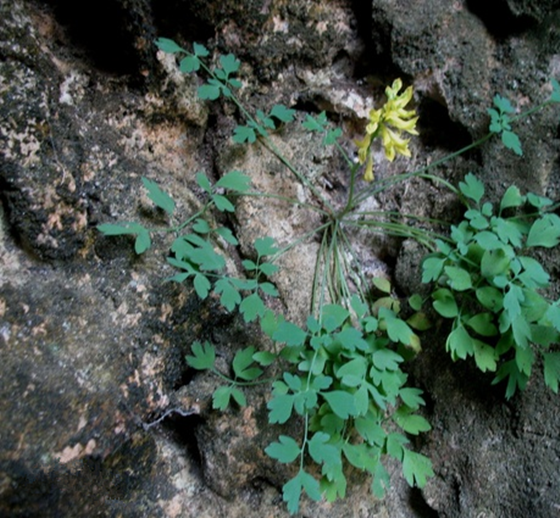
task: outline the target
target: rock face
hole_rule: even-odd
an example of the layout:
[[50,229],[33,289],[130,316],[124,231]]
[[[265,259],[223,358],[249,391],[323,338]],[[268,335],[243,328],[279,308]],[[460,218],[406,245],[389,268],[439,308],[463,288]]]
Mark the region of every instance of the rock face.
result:
[[[230,107],[204,103],[196,97],[197,78],[178,73],[174,61],[151,45],[155,36],[171,37],[186,45],[199,41],[217,53],[233,53],[241,59],[242,98],[259,110],[280,102],[297,110],[299,119],[326,110],[330,123],[342,126],[347,149],[361,132],[367,111],[381,102],[384,85],[399,76],[415,86],[415,101],[421,117],[421,137],[414,142],[411,167],[424,165],[484,135],[488,122],[486,109],[497,92],[524,109],[550,96],[549,77],[560,77],[560,1],[502,0],[499,18],[480,1],[235,0],[205,1],[106,0],[99,2],[16,0],[0,4],[0,199],[0,516],[246,517],[287,515],[279,490],[291,471],[268,458],[262,450],[280,431],[267,424],[267,389],[249,391],[246,409],[214,412],[209,401],[217,379],[188,370],[184,358],[195,339],[214,342],[225,367],[237,349],[252,343],[266,347],[259,333],[210,299],[201,303],[191,287],[162,282],[175,272],[163,260],[171,242],[165,235],[155,238],[154,250],[137,257],[128,237],[104,238],[95,228],[99,223],[141,220],[152,228],[166,224],[166,216],[152,207],[141,186],[142,175],[156,181],[177,200],[177,213],[188,216],[205,202],[194,175],[201,170],[214,179],[236,168],[250,174],[254,186],[307,202],[310,196],[262,147],[233,145],[230,137],[237,120]],[[422,491],[408,488],[397,467],[391,467],[392,489],[383,502],[371,497],[368,481],[354,475],[347,499],[334,504],[302,502],[302,515],[328,517],[552,517],[560,514],[560,399],[544,387],[541,374],[535,374],[526,391],[505,403],[502,388],[467,364],[452,364],[436,335],[412,365],[410,374],[429,399],[426,414],[434,428],[416,447],[434,461],[435,476]],[[522,159],[492,141],[436,172],[453,183],[470,170],[482,178],[493,197],[510,185],[560,198],[559,110],[535,113],[518,130],[525,151]],[[226,249],[232,268],[251,255],[254,239],[270,234],[283,246],[319,222],[300,208],[249,198],[240,201],[229,224],[241,245]],[[342,203],[348,186],[344,165],[334,149],[321,146],[321,137],[294,124],[285,126],[274,140],[334,205]],[[417,284],[418,255],[413,246],[388,239],[356,235],[366,273],[394,275],[402,294]],[[311,239],[284,256],[283,273],[274,279],[280,293],[279,305],[291,320],[301,319],[307,310],[317,243]],[[445,219],[457,213],[456,201],[430,182],[417,182],[377,196],[374,207]],[[558,293],[559,257],[553,253],[546,260]],[[402,162],[377,166],[380,178],[401,170]]]

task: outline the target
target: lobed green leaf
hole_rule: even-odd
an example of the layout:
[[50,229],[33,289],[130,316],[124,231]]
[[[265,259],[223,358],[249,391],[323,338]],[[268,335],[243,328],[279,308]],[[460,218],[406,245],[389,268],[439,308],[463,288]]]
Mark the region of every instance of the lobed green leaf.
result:
[[167,38],[158,38],[155,43],[158,48],[164,52],[174,54],[174,53],[185,52],[179,45],[172,40]]
[[265,449],[265,453],[270,457],[277,460],[282,463],[292,463],[301,453],[301,448],[293,438],[283,435],[279,435],[279,442],[273,442]]
[[[543,353],[544,375],[545,383],[554,393],[558,394],[558,388],[560,377],[560,352],[553,352],[549,353]],[[560,103],[560,97],[559,100]]]
[[557,246],[560,241],[560,218],[554,214],[547,214],[536,220],[532,225],[527,238],[526,244],[531,247],[540,246],[550,248]]
[[207,370],[213,368],[215,361],[215,349],[208,341],[203,344],[197,341],[192,344],[191,349],[192,355],[186,356],[187,364],[191,367],[198,370]]
[[471,199],[478,204],[483,196],[485,191],[484,186],[481,181],[476,178],[472,173],[468,173],[465,177],[465,181],[459,183],[459,187],[462,193],[467,197]]
[[239,171],[235,170],[226,174],[221,178],[220,178],[216,184],[216,187],[220,187],[238,192],[245,192],[249,190],[251,180],[249,176]]
[[403,471],[403,474],[410,487],[416,486],[420,488],[424,487],[428,478],[434,476],[432,464],[429,458],[425,456],[409,450],[404,448],[403,463],[402,467]]

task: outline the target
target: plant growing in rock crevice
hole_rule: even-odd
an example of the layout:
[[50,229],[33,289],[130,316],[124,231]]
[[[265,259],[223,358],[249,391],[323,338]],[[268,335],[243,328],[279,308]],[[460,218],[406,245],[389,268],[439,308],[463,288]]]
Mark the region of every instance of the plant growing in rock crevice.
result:
[[[524,198],[514,186],[506,191],[496,215],[492,204],[481,204],[484,186],[470,174],[457,188],[428,170],[499,134],[506,147],[521,155],[521,145],[511,126],[513,109],[508,100],[495,96],[489,135],[420,170],[374,181],[372,147],[380,140],[387,159],[411,155],[404,134],[416,135],[417,115],[408,107],[414,93],[397,79],[386,89],[387,101],[380,109],[371,110],[365,137],[357,143],[358,160],[353,160],[339,143],[343,130],[331,128],[324,113],[304,118],[303,127],[323,135],[323,144],[337,147],[349,169],[348,196],[342,207],[337,207],[277,149],[269,134],[280,125],[294,122],[295,110],[277,104],[267,114],[258,109],[253,115],[234,94],[243,84],[235,77],[241,63],[231,54],[219,56],[216,67],[206,63],[210,51],[196,43],[191,53],[170,40],[160,39],[157,47],[178,57],[180,69],[186,73],[203,72],[208,80],[197,89],[202,100],[224,99],[233,103],[246,122],[235,128],[232,138],[237,144],[261,144],[268,148],[302,186],[313,194],[314,204],[290,199],[276,193],[251,192],[251,177],[240,171],[230,171],[213,185],[203,172],[195,177],[207,199],[199,211],[164,231],[176,234],[168,262],[180,271],[169,279],[179,282],[190,281],[201,300],[213,293],[228,311],[240,311],[246,323],[257,321],[276,346],[274,353],[247,347],[234,355],[231,378],[216,368],[213,344],[195,342],[186,362],[194,369],[211,371],[225,381],[213,394],[213,408],[224,409],[233,401],[241,406],[247,404],[242,388],[262,382],[273,384],[268,407],[270,424],[283,424],[296,416],[304,422],[302,437],[281,436],[264,450],[281,463],[296,463],[296,475],[283,486],[283,497],[291,514],[297,511],[303,490],[312,500],[344,498],[346,490],[346,463],[371,474],[373,495],[382,497],[390,479],[383,460],[388,456],[400,461],[406,482],[422,487],[433,473],[429,458],[408,448],[408,436],[430,431],[430,423],[418,412],[424,404],[421,390],[407,385],[407,376],[402,367],[406,359],[421,352],[421,332],[429,326],[417,294],[408,301],[411,317],[403,319],[402,301],[394,297],[388,279],[366,279],[348,231],[354,227],[415,240],[430,252],[423,262],[423,282],[435,282],[431,297],[436,313],[453,321],[446,347],[455,360],[473,356],[480,370],[496,371],[496,381],[507,378],[507,397],[526,384],[534,360],[533,345],[541,348],[547,384],[557,393],[560,374],[560,354],[548,349],[559,338],[560,328],[559,306],[537,292],[548,285],[548,276],[536,259],[520,251],[525,248],[557,246],[560,236],[560,218],[551,213],[550,200],[530,194]],[[211,212],[233,213],[238,196],[271,196],[322,214],[322,224],[281,250],[270,236],[254,241],[255,256],[243,260],[244,277],[228,275],[225,258],[216,247],[217,240],[236,246],[238,240],[227,226],[216,226]],[[438,182],[471,204],[462,223],[451,227],[451,238],[424,228],[429,220],[387,211],[363,211],[360,204],[383,190],[416,177]],[[278,269],[276,262],[289,248],[318,235],[319,243],[309,313],[302,327],[267,308],[266,298],[279,296],[272,280]],[[135,252],[143,253],[151,246],[150,230],[137,223],[104,224],[98,228],[107,235],[128,234],[135,236]],[[175,216],[175,201],[152,181],[143,179],[149,198],[170,216]],[[265,368],[278,360],[289,367],[277,380],[259,380]],[[553,96],[535,109],[560,100],[560,85],[553,80]],[[318,481],[307,467],[310,460],[318,466],[322,477]],[[508,215],[527,202],[534,212]],[[372,282],[383,296],[371,299]],[[359,189],[362,172],[367,183]]]

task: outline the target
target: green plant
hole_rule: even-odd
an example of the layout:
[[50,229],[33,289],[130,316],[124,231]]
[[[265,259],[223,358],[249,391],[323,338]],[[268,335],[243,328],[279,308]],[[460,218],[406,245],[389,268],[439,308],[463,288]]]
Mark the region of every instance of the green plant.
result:
[[[417,241],[431,253],[423,262],[423,282],[436,282],[431,297],[436,314],[453,322],[446,346],[454,359],[473,356],[479,368],[496,372],[496,381],[508,378],[507,396],[526,384],[534,359],[532,342],[543,355],[546,382],[556,393],[560,376],[560,354],[549,349],[560,331],[560,309],[538,292],[548,285],[548,275],[534,257],[525,254],[524,248],[555,246],[560,239],[560,218],[547,211],[549,200],[530,194],[523,197],[515,186],[506,191],[496,216],[492,204],[481,202],[485,187],[471,174],[457,188],[428,170],[500,134],[504,145],[521,155],[521,145],[510,124],[519,118],[560,99],[560,85],[554,79],[552,99],[517,117],[509,101],[496,95],[488,135],[423,169],[374,181],[371,148],[380,139],[388,160],[411,155],[403,132],[415,136],[417,115],[406,107],[414,94],[398,80],[386,89],[387,101],[380,109],[371,110],[364,140],[357,141],[358,161],[351,160],[339,142],[343,130],[331,126],[325,113],[305,116],[304,128],[323,135],[323,145],[334,145],[342,155],[349,169],[348,197],[342,207],[335,207],[311,181],[278,151],[269,133],[295,120],[295,111],[278,103],[268,113],[258,110],[252,115],[234,92],[243,85],[236,76],[241,64],[232,54],[220,56],[212,67],[209,50],[195,43],[192,53],[170,40],[161,39],[156,43],[161,50],[176,55],[183,73],[201,72],[207,79],[198,89],[200,99],[232,102],[244,122],[235,128],[232,138],[236,144],[261,144],[271,151],[301,185],[313,193],[314,203],[304,203],[272,193],[252,192],[250,176],[236,170],[226,174],[213,185],[203,172],[195,177],[206,198],[200,211],[163,229],[149,229],[138,223],[105,224],[98,227],[106,235],[129,234],[135,236],[135,252],[144,253],[151,245],[150,233],[157,231],[174,233],[169,263],[180,271],[169,279],[178,282],[190,281],[201,300],[214,293],[228,311],[239,311],[245,322],[257,322],[274,343],[274,351],[257,351],[252,345],[235,353],[230,374],[217,369],[214,345],[195,341],[185,361],[196,370],[209,370],[225,382],[213,394],[213,408],[223,410],[231,404],[246,405],[245,389],[258,383],[272,383],[272,396],[268,403],[270,424],[283,424],[296,417],[304,424],[301,437],[282,435],[264,450],[271,457],[285,464],[295,463],[295,475],[283,486],[283,497],[291,513],[297,512],[303,491],[314,500],[344,498],[346,488],[345,465],[351,465],[372,475],[372,493],[381,498],[390,480],[383,462],[387,456],[399,461],[408,484],[422,487],[433,473],[430,459],[408,448],[409,437],[430,430],[430,424],[419,412],[424,403],[421,390],[407,385],[408,377],[402,368],[408,359],[421,352],[421,334],[429,325],[419,294],[399,301],[387,279],[366,279],[349,233],[355,227]],[[281,250],[270,236],[255,240],[253,256],[242,259],[243,277],[229,275],[223,249],[238,242],[229,227],[215,223],[235,211],[235,199],[240,196],[267,196],[320,213],[323,223]],[[414,177],[427,178],[446,187],[470,204],[463,223],[451,227],[450,239],[428,229],[432,220],[388,211],[361,211],[360,206],[367,198]],[[318,236],[320,244],[316,262],[310,308],[304,327],[267,308],[267,300],[279,294],[273,282],[279,256],[300,243]],[[174,221],[177,217],[173,199],[150,180],[142,179],[150,199]],[[284,371],[271,379],[260,378],[272,364]],[[359,185],[362,172],[367,184]],[[320,471],[319,480],[311,473]]]
[[482,203],[485,186],[470,173],[460,185],[460,190],[469,204],[464,219],[459,225],[451,227],[451,240],[437,240],[438,252],[430,255],[423,262],[423,282],[437,282],[437,287],[431,295],[435,311],[444,318],[452,320],[451,331],[446,340],[446,348],[455,360],[472,356],[480,370],[496,372],[495,383],[507,378],[506,398],[510,398],[518,388],[523,389],[528,381],[535,359],[535,353],[542,355],[545,382],[554,392],[558,392],[558,380],[560,376],[560,352],[548,352],[551,344],[560,342],[560,309],[557,302],[549,302],[539,291],[548,288],[550,277],[533,253],[537,247],[553,248],[560,242],[560,217],[546,211],[553,203],[549,199],[532,194],[522,195],[517,187],[511,185],[504,194],[497,209],[489,202]]

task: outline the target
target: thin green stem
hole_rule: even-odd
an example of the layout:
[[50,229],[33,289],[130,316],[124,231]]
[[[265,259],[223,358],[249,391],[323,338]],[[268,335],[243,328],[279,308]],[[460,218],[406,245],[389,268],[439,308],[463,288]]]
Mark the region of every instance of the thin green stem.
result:
[[312,236],[331,225],[331,222],[328,222],[304,234],[294,241],[285,247],[281,249],[272,256],[273,261],[277,260],[279,257],[292,248],[303,242]]
[[337,140],[336,142],[335,140],[335,145],[343,157],[346,162],[349,166],[351,168],[355,167],[356,165],[350,158],[344,149]]
[[301,173],[293,165],[280,151],[275,145],[267,134],[263,138],[266,143],[265,147],[271,151],[296,177],[301,183],[310,189],[310,190],[325,207],[332,213],[334,209],[328,201],[314,185]]
[[253,127],[258,128],[263,131],[258,131],[259,135],[264,143],[265,147],[275,155],[296,177],[302,184],[308,187],[311,191],[321,202],[325,206],[332,212],[332,207],[329,203],[323,196],[318,189],[314,187],[310,181],[301,173],[297,169],[280,151],[271,140],[267,132],[248,111],[227,85],[222,82],[206,64],[199,59],[199,61],[203,69],[209,76],[218,81],[229,89],[230,94],[226,97],[232,101],[240,111],[244,117]]
[[[304,455],[306,447],[308,441],[309,425],[309,412],[306,411],[304,418],[304,431],[301,449],[300,462],[300,471],[303,470]],[[311,377],[313,370],[314,364],[318,355],[319,349],[316,349],[310,365],[310,367],[307,375],[306,386],[306,392],[309,391],[311,384]]]
[[348,213],[361,203],[371,196],[388,188],[388,186],[407,180],[414,177],[421,177],[430,179],[442,183],[457,195],[459,191],[447,181],[439,177],[432,175],[426,175],[425,172],[446,162],[466,152],[479,146],[491,138],[493,134],[490,133],[472,143],[413,172],[401,174],[378,180],[374,186],[365,189],[359,193],[353,203],[343,212]]
[[358,265],[357,276],[360,281],[355,284],[362,300],[365,300],[365,294],[362,289],[362,286],[366,286],[367,283],[362,271],[359,266],[360,262],[355,251],[350,242],[346,234],[341,227],[340,232],[343,242],[353,259],[356,265]]
[[253,386],[261,384],[269,383],[273,382],[277,380],[277,378],[268,378],[263,380],[253,381],[239,381],[232,379],[225,375],[215,368],[211,368],[211,372],[222,379],[233,385],[242,386]]
[[322,264],[321,259],[325,251],[328,241],[328,233],[331,223],[329,222],[328,226],[324,230],[319,249],[317,253],[314,270],[312,288],[311,298],[310,305],[310,314],[313,314],[316,306],[316,298],[318,291],[321,274],[321,270]]
[[[344,247],[338,245],[338,239],[334,257],[337,258],[334,265],[334,274],[337,278],[341,287],[340,292],[342,296],[339,296],[339,300],[335,302],[342,302],[350,300],[351,296],[351,291],[347,280],[351,275],[351,266],[348,262],[348,260],[344,252]],[[345,239],[344,233],[339,226],[338,233],[342,239],[341,244],[345,244],[344,237]]]
[[554,101],[548,100],[547,100],[532,108],[515,116],[510,118],[510,122],[515,122],[519,120],[529,116],[545,107],[546,106],[550,104],[554,104]]
[[[421,223],[427,223],[436,225],[447,226],[450,224],[445,221],[437,219],[414,215],[415,214],[402,213],[395,211],[385,211],[381,210],[379,211],[362,211],[364,212],[357,211],[352,213],[352,216],[358,218],[358,217],[377,216],[386,216],[399,219],[409,219],[417,221]],[[352,221],[365,221],[362,219],[344,219],[343,222]]]
[[[384,235],[392,235],[396,237],[412,238],[413,239],[427,248],[432,251],[436,248],[432,238],[425,234],[428,232],[422,230],[416,229],[397,223],[374,221],[373,220],[364,225],[365,222],[345,221],[345,225],[359,227],[366,226],[380,229],[380,233]],[[442,235],[441,238],[447,240]]]
[[304,202],[300,202],[299,200],[292,198],[274,194],[255,192],[240,192],[238,193],[231,193],[231,195],[238,196],[244,196],[259,197],[276,199],[287,202],[293,205],[303,207],[310,210],[318,212],[324,215],[329,215],[329,212],[315,205],[308,203]]
[[[331,296],[332,301],[335,302],[336,300],[336,295],[331,268],[331,263],[334,267],[335,262],[333,259],[333,253],[336,257],[335,253],[337,245],[337,240],[339,224],[338,220],[335,220],[333,225],[331,239],[328,250],[328,253],[325,262],[323,273],[323,275],[326,280],[328,290]],[[321,298],[321,303],[320,307],[323,307],[325,303],[324,297],[325,293],[323,291]]]

